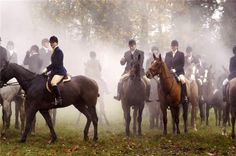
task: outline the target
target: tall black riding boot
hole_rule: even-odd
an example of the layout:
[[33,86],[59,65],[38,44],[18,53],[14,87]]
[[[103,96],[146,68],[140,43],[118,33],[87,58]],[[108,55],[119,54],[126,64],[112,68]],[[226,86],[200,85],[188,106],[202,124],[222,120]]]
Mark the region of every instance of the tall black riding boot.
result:
[[121,92],[122,82],[119,82],[117,88],[117,96],[114,96],[114,100],[115,99],[119,101],[121,100]]
[[181,96],[182,94],[181,98],[182,96],[182,102],[184,103],[188,103],[187,90],[187,88],[186,83],[184,84],[182,84],[182,91]]
[[60,91],[58,87],[56,86],[52,86],[52,90],[55,96],[55,105],[62,105],[62,100]]

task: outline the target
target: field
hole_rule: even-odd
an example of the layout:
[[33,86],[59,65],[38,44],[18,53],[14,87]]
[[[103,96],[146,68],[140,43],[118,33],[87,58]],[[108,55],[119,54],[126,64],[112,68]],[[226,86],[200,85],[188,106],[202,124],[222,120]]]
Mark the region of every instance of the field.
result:
[[[145,155],[236,155],[236,141],[231,139],[229,136],[221,136],[221,127],[215,127],[214,120],[215,122],[213,111],[211,113],[209,126],[202,125],[201,126],[198,119],[198,130],[196,133],[191,127],[188,134],[183,134],[182,123],[181,124],[181,134],[177,136],[173,135],[169,124],[167,137],[162,135],[162,130],[158,129],[149,130],[148,117],[144,117],[143,122],[143,136],[132,136],[129,138],[125,138],[124,129],[121,109],[119,104],[115,103],[108,107],[108,116],[110,119],[110,126],[104,125],[99,125],[99,140],[96,144],[92,142],[93,128],[90,129],[90,142],[83,142],[83,130],[85,123],[85,118],[81,117],[79,125],[75,125],[78,114],[73,107],[59,110],[55,129],[58,136],[58,140],[55,144],[51,145],[47,143],[49,139],[49,131],[40,115],[37,116],[36,134],[29,136],[27,141],[24,145],[17,142],[20,138],[19,130],[14,129],[14,118],[12,118],[12,123],[7,135],[7,140],[0,140],[0,156],[9,155],[24,155],[28,156],[43,155],[91,155]],[[228,126],[227,131],[229,135],[231,129]]]

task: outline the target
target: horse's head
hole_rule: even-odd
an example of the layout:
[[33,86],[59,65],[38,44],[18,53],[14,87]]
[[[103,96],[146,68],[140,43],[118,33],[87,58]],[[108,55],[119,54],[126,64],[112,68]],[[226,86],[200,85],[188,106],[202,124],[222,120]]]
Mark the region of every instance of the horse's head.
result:
[[159,57],[155,57],[157,56],[154,54],[153,55],[154,60],[151,64],[151,68],[150,66],[147,72],[146,71],[146,76],[150,79],[157,75],[161,74],[162,70],[163,64],[164,63],[162,59],[161,54],[159,54]]
[[130,75],[132,77],[140,77],[140,63],[139,63],[141,58],[140,54],[138,57],[138,61],[134,60],[131,62],[131,66]]
[[3,87],[5,83],[7,83],[12,77],[11,72],[10,74],[9,65],[10,67],[9,62],[6,62],[0,70],[0,87]]

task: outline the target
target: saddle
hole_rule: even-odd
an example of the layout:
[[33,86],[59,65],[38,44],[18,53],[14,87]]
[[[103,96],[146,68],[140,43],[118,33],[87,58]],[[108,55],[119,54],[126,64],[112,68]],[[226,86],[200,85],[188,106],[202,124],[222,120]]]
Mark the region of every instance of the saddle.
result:
[[[48,77],[46,84],[46,87],[49,92],[53,92],[51,91],[52,87],[52,86],[50,82],[51,82],[52,78],[53,77],[49,76]],[[64,76],[62,80],[58,83],[58,85],[62,83],[70,82],[71,80],[71,76],[69,75],[65,75],[67,76]]]

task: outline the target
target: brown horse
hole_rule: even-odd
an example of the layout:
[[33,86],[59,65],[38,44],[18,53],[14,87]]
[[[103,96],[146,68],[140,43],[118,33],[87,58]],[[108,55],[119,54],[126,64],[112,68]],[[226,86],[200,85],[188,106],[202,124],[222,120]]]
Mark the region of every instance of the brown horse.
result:
[[[130,120],[131,122],[130,110],[131,106],[134,110],[133,113],[133,131],[135,135],[136,133],[136,124],[138,120],[138,135],[141,135],[142,133],[141,128],[142,116],[144,105],[145,98],[146,94],[146,87],[145,83],[142,79],[140,75],[140,64],[137,62],[133,62],[129,76],[123,80],[123,82],[121,94],[121,99],[122,107],[124,115],[125,120],[126,132],[126,136],[129,136],[130,134]],[[140,60],[140,55],[139,58]],[[138,118],[137,116],[138,114]]]
[[51,119],[49,112],[49,109],[56,108],[60,108],[69,106],[73,104],[76,108],[86,116],[87,122],[84,131],[84,141],[88,140],[88,132],[92,120],[94,129],[94,136],[93,140],[95,141],[98,139],[97,134],[97,126],[98,120],[96,110],[96,104],[98,95],[98,87],[95,81],[83,76],[78,76],[72,77],[71,82],[62,83],[59,85],[62,95],[63,101],[62,105],[54,105],[54,97],[46,88],[47,76],[43,75],[37,75],[31,72],[19,65],[10,63],[8,63],[0,70],[0,80],[2,85],[8,81],[12,78],[16,78],[18,82],[26,94],[26,100],[25,104],[26,112],[26,126],[21,138],[20,142],[25,142],[28,134],[30,130],[32,122],[35,116],[36,112],[40,112],[46,121],[50,130],[51,135],[51,139],[49,143],[55,142],[57,138]]
[[[230,109],[231,115],[231,120],[232,132],[231,134],[232,138],[235,138],[235,126],[236,110],[236,95],[235,97],[236,93],[236,78],[232,78],[234,79],[230,80],[226,88],[226,99],[227,107],[226,105],[226,110],[228,113]],[[224,120],[224,125],[225,127],[226,123]]]
[[197,115],[197,108],[199,99],[198,92],[198,85],[195,79],[195,72],[196,66],[193,64],[192,64],[186,68],[186,78],[191,79],[193,79],[188,83],[190,84],[189,101],[190,102],[192,107],[191,108],[191,126],[195,129],[193,130],[197,131],[196,123]]
[[[179,109],[181,102],[181,84],[177,82],[174,75],[170,73],[170,72],[167,66],[163,61],[161,57],[161,55],[160,54],[158,59],[153,53],[154,61],[151,65],[146,74],[148,78],[151,78],[157,75],[159,75],[160,79],[160,86],[158,89],[160,102],[161,108],[163,115],[163,119],[164,127],[163,134],[166,135],[167,133],[167,109],[169,105],[171,111],[173,123],[173,131],[174,135],[175,133],[179,134],[180,133],[179,126]],[[183,104],[183,109],[184,129],[185,134],[187,131],[187,122],[188,104]]]

